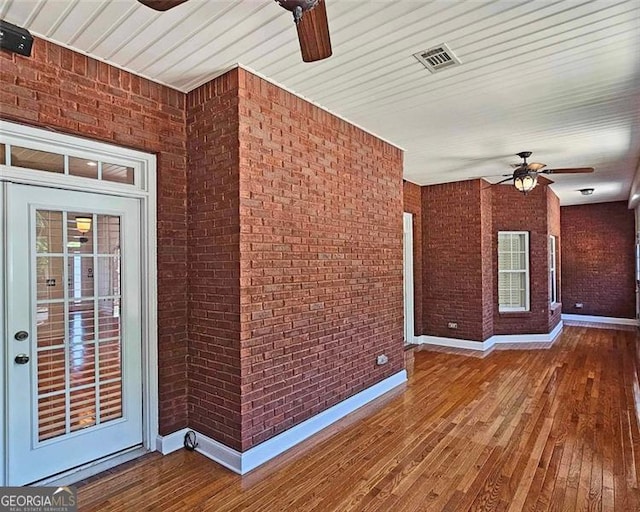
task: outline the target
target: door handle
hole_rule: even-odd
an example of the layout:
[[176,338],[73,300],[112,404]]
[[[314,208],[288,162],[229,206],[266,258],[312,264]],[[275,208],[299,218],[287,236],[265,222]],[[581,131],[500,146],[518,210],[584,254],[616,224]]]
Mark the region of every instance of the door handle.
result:
[[30,359],[28,355],[26,354],[17,354],[14,360],[17,364],[26,364],[28,363]]

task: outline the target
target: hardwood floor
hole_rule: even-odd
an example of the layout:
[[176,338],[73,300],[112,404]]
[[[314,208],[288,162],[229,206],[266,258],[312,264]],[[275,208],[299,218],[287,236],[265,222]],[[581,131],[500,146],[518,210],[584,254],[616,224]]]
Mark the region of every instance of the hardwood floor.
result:
[[165,457],[153,454],[79,488],[80,511],[186,510],[191,511],[370,511],[399,512],[422,511],[640,511],[640,435],[637,422],[640,400],[635,345],[638,337],[635,332],[567,326],[558,342],[549,350],[495,351],[483,359],[423,350],[415,353],[415,371],[408,385],[370,405],[243,478],[195,453],[180,451]]

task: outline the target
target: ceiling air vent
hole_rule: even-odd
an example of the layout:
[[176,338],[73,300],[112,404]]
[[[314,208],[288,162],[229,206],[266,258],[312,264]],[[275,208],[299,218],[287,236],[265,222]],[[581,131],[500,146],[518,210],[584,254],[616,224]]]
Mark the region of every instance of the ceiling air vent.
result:
[[434,73],[453,66],[460,65],[460,61],[446,44],[442,44],[432,48],[413,54],[430,72]]

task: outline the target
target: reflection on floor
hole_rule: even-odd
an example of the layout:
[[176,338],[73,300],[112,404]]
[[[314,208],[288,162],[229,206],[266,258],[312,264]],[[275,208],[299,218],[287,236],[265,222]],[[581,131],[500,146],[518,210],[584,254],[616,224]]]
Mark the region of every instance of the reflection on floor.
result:
[[639,339],[635,332],[568,327],[553,347],[547,350],[497,351],[481,359],[443,353],[420,351],[415,353],[415,372],[409,384],[359,411],[243,478],[197,454],[183,450],[164,457],[154,454],[91,481],[79,489],[81,511],[177,510],[248,511],[454,511],[592,510],[629,512],[640,510],[640,437],[636,404],[640,403],[635,346]]

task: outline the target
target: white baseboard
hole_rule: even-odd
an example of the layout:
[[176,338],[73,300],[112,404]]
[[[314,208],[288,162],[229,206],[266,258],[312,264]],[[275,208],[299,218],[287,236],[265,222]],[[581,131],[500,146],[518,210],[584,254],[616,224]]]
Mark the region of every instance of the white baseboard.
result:
[[243,453],[237,451],[209,437],[196,432],[196,439],[198,444],[196,451],[208,458],[220,464],[230,470],[241,475],[245,473],[243,470]]
[[[198,446],[195,450],[237,473],[243,475],[284,452],[330,425],[398,386],[407,381],[407,371],[403,370],[343,401],[266,441],[244,452],[239,452],[215,440],[196,432]],[[158,436],[157,443],[157,450],[164,454],[174,451],[183,447],[184,434],[191,429],[183,429],[167,436]]]
[[553,343],[562,331],[563,323],[561,320],[550,333],[536,334],[495,335],[483,341],[478,341],[458,339],[425,335],[415,336],[413,342],[419,344],[432,345],[485,352],[489,351],[495,346],[501,344],[520,344],[524,345],[532,343]]
[[433,345],[451,348],[455,348],[478,351],[483,352],[489,350],[493,345],[490,338],[484,341],[478,341],[459,339],[425,335],[418,336],[414,336],[412,343],[428,345]]
[[561,316],[562,320],[569,323],[572,322],[586,322],[591,323],[633,326],[637,326],[639,322],[635,319],[597,316],[574,314],[562,314]]
[[563,323],[561,320],[552,331],[548,333],[538,334],[525,334],[503,335],[495,335],[490,338],[496,344],[516,344],[539,343],[553,343],[563,330]]
[[184,447],[184,436],[190,430],[187,428],[185,428],[165,436],[158,435],[156,439],[156,450],[165,455]]

